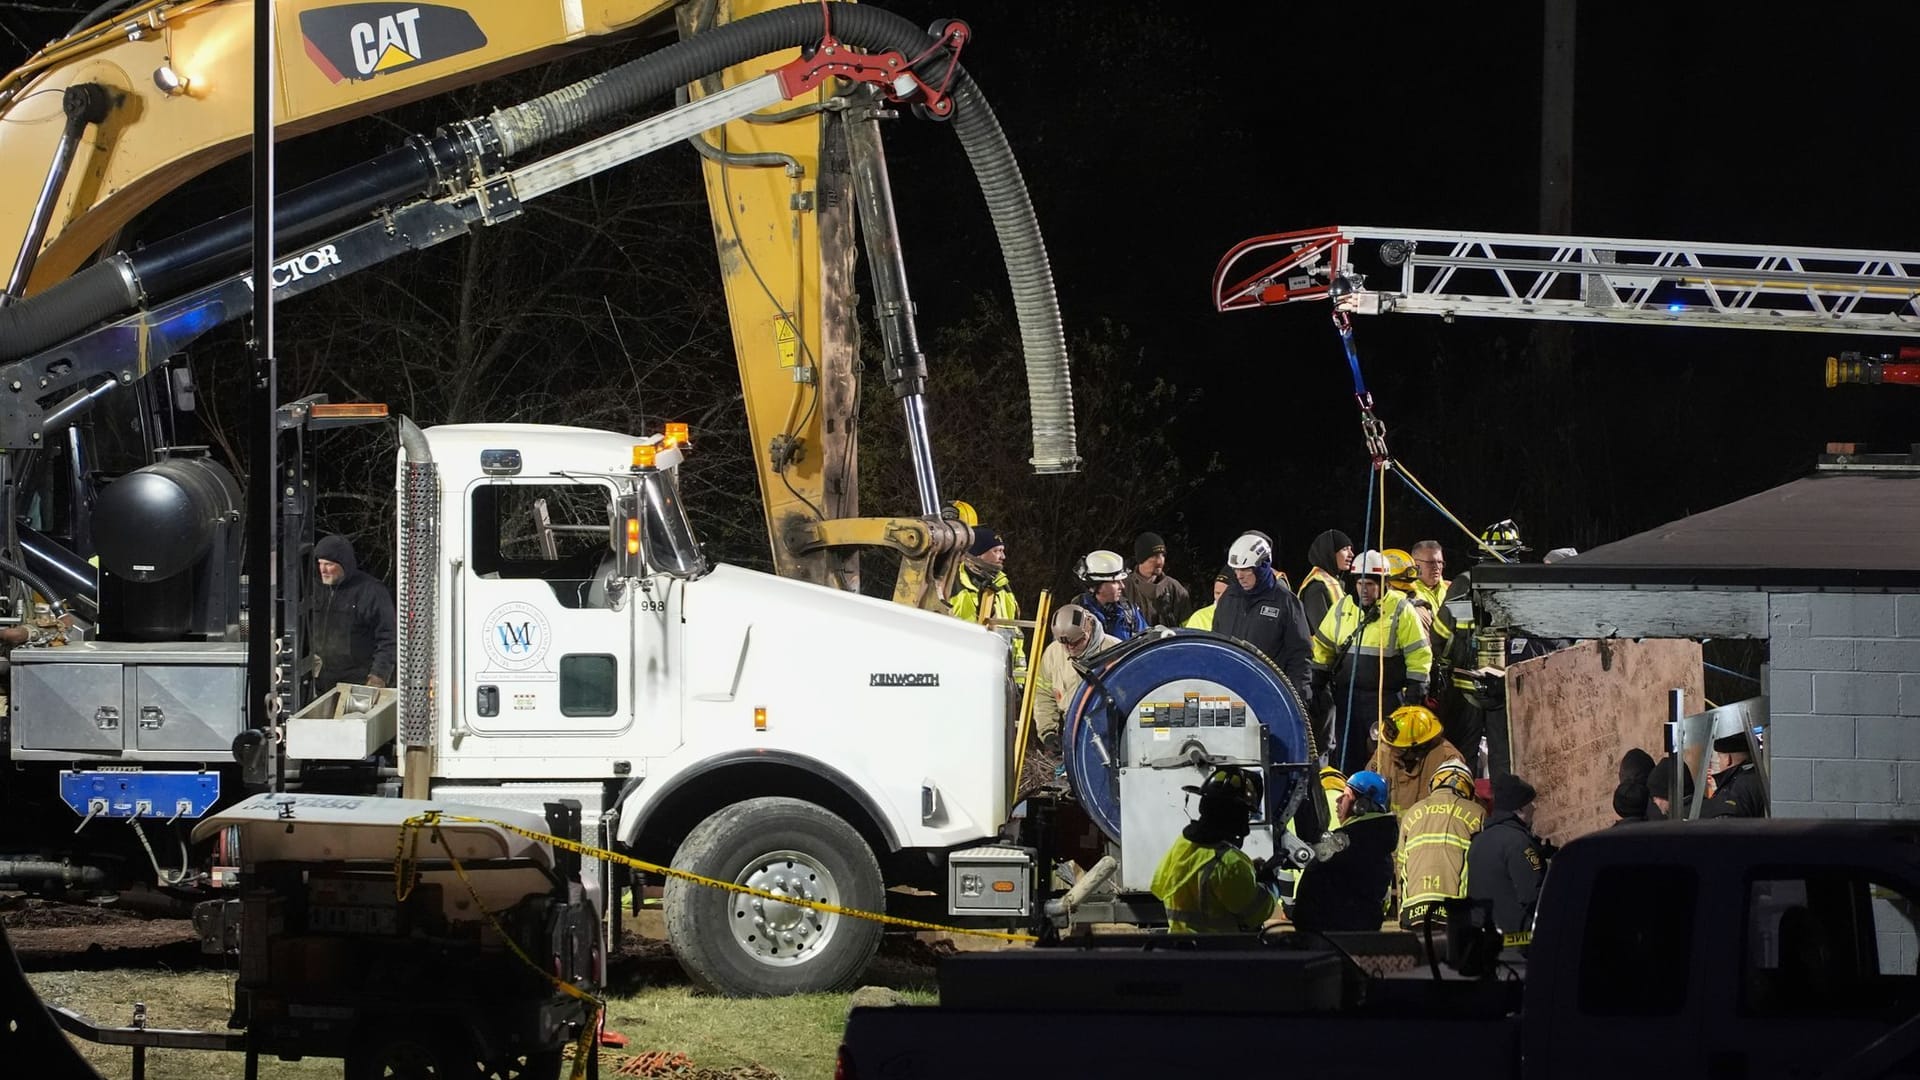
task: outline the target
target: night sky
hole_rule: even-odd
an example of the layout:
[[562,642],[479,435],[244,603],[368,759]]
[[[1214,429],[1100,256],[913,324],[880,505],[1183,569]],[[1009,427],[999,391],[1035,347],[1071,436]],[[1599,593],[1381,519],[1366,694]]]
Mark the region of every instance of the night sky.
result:
[[[958,15],[977,31],[963,60],[994,105],[1022,163],[1049,245],[1068,329],[1122,321],[1170,379],[1203,392],[1204,407],[1180,418],[1173,442],[1197,465],[1216,453],[1224,465],[1173,520],[1133,523],[1168,534],[1182,577],[1204,579],[1238,531],[1261,527],[1280,540],[1283,566],[1298,575],[1311,537],[1328,526],[1359,534],[1368,478],[1345,364],[1322,304],[1220,316],[1207,295],[1215,260],[1235,242],[1256,234],[1335,224],[1537,232],[1541,15],[1527,6],[1158,5],[1030,0],[915,0],[884,5],[919,23]],[[1538,323],[1391,316],[1358,320],[1360,353],[1396,452],[1473,526],[1515,516],[1536,548],[1595,545],[1802,475],[1830,439],[1903,447],[1916,438],[1920,393],[1902,387],[1822,389],[1820,360],[1839,349],[1891,350],[1899,339],[1658,328],[1576,327],[1565,368],[1537,362]],[[1920,5],[1830,3],[1784,19],[1743,14],[1741,5],[1585,4],[1578,20],[1573,234],[1914,250],[1909,193],[1920,155],[1910,135],[1910,45],[1920,30]],[[990,228],[954,140],[936,125],[903,121],[887,133],[909,270],[925,330],[959,316],[978,292],[1006,292]],[[1464,563],[1463,539],[1394,487],[1387,505],[1390,543],[1437,537]],[[65,16],[0,12],[0,63],[65,29]],[[1024,456],[1025,432],[1001,441]]]

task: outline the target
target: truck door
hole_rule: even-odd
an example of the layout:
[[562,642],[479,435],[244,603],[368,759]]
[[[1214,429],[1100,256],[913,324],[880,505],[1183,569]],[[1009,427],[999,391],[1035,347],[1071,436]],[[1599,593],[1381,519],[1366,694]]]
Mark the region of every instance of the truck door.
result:
[[[1545,1025],[1549,1033],[1528,1032],[1527,1075],[1599,1079],[1654,1072],[1672,1076],[1700,1077],[1703,1001],[1729,993],[1733,973],[1698,969],[1696,950],[1702,932],[1702,880],[1692,865],[1651,863],[1610,866],[1597,870],[1582,919],[1572,904],[1554,909],[1567,914],[1578,942],[1577,963],[1528,971],[1526,1026]],[[1559,884],[1549,874],[1547,891]],[[1536,1013],[1536,1000],[1547,1007]]]
[[[1920,1010],[1920,948],[1916,948],[1915,889],[1868,872],[1841,867],[1803,868],[1755,873],[1747,884],[1745,914],[1739,927],[1743,948],[1737,991],[1720,996],[1722,1015],[1711,1019],[1706,1078],[1821,1076]],[[1911,1057],[1889,1074],[1914,1075],[1919,1070]]]
[[[635,611],[611,605],[605,580],[614,560],[609,534],[612,485],[588,479],[516,478],[476,480],[465,493],[469,520],[468,552],[454,606],[458,626],[459,708],[468,730],[481,737],[607,736],[629,730],[634,722]],[[573,756],[570,750],[556,745],[554,756]]]

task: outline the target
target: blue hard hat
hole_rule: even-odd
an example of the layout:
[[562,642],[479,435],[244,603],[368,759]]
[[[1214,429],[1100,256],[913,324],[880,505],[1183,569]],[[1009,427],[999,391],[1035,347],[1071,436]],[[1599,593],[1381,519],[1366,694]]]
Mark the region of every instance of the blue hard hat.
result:
[[1369,770],[1354,773],[1348,780],[1347,786],[1358,798],[1382,809],[1386,808],[1389,802],[1389,786],[1387,780],[1379,773]]

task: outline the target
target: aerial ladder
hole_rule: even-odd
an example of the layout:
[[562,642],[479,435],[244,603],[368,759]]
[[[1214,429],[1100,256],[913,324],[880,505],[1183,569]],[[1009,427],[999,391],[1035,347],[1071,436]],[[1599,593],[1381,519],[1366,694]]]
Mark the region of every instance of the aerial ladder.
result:
[[[1479,317],[1904,336],[1920,333],[1920,253],[1375,227],[1332,226],[1253,237],[1228,250],[1215,271],[1211,288],[1217,311],[1228,312],[1312,300],[1334,300],[1338,312],[1369,315],[1397,313],[1439,316],[1444,320]],[[1843,352],[1827,361],[1826,383],[1920,383],[1920,348],[1902,347],[1888,353]]]

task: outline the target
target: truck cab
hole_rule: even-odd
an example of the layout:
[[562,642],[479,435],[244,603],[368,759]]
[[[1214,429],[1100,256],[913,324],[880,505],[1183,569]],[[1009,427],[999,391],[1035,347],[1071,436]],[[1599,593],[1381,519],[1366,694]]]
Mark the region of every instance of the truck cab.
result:
[[1724,820],[1688,825],[1657,823],[1607,830],[1572,843],[1551,863],[1527,964],[1522,1040],[1525,1074],[1597,1078],[1648,1065],[1649,1048],[1657,1047],[1658,1067],[1682,1074],[1720,1077],[1819,1076],[1920,1012],[1920,949],[1916,948],[1916,902],[1920,902],[1920,824]]

